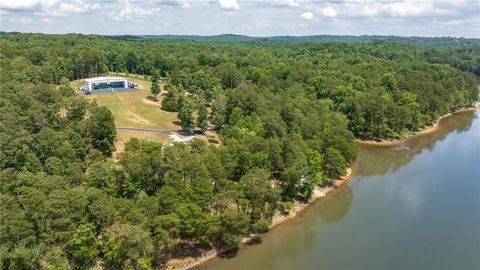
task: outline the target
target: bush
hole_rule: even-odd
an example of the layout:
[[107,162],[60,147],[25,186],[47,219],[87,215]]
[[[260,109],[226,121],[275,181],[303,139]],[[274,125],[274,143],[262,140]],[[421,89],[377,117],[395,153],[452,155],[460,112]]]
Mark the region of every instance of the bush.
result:
[[321,186],[327,186],[331,185],[333,181],[331,180],[333,179],[327,178],[323,178],[321,181]]
[[166,111],[173,112],[177,112],[178,110],[178,101],[175,99],[167,97],[166,97],[162,100],[161,107],[162,109]]
[[222,239],[227,249],[232,250],[237,249],[241,241],[241,236],[229,233],[225,233],[222,237]]
[[253,227],[253,231],[258,234],[264,233],[268,231],[271,223],[270,221],[264,218],[261,218],[254,223],[252,227]]
[[284,207],[284,214],[288,214],[293,207],[293,202],[291,201],[287,201],[289,202],[285,202]]

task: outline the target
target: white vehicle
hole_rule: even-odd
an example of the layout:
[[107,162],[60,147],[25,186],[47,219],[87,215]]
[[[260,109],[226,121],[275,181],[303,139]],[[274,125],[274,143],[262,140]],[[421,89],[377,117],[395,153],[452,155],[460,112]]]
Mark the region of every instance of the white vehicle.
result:
[[138,85],[132,82],[128,81],[128,87],[131,88],[135,89],[138,88]]
[[83,92],[85,94],[91,94],[92,92],[93,91],[87,88],[89,87],[83,86],[78,88],[80,89],[79,90]]

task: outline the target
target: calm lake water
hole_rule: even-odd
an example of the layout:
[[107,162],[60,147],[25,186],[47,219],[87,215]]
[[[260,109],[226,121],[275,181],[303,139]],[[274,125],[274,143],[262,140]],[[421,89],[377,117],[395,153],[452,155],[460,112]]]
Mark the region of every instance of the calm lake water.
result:
[[458,114],[442,120],[438,132],[419,136],[395,147],[360,146],[355,175],[348,184],[331,193],[303,211],[295,218],[275,228],[263,236],[261,243],[240,249],[235,257],[216,259],[203,265],[196,269],[208,270],[305,269],[363,269],[367,270],[403,269],[480,269],[480,122],[477,111]]

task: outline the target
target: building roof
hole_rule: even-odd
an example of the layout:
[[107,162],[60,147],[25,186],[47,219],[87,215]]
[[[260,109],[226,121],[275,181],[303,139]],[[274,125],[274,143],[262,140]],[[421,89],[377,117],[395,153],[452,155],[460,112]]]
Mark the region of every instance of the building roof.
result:
[[103,77],[99,77],[89,78],[85,79],[85,82],[90,83],[102,82],[107,81],[126,81],[126,79],[121,77],[101,76]]

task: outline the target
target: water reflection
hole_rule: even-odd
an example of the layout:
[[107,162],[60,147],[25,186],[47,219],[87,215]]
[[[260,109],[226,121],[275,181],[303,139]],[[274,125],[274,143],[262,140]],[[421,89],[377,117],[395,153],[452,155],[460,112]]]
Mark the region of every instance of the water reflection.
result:
[[480,159],[480,123],[473,112],[466,112],[442,120],[436,132],[419,136],[400,145],[384,147],[360,145],[358,166],[354,169],[354,176],[349,182],[302,211],[297,216],[263,235],[261,244],[249,246],[239,251],[236,257],[225,259],[216,259],[195,269],[216,270],[244,269],[248,270],[333,269],[390,269],[394,270],[415,269],[480,269],[478,258],[480,247],[479,231],[480,225],[480,170],[478,166]]
[[441,120],[438,129],[434,132],[420,135],[406,141],[399,145],[389,146],[383,146],[359,145],[358,167],[361,175],[365,176],[384,175],[389,172],[395,172],[400,168],[405,166],[413,160],[415,156],[419,154],[424,150],[432,151],[436,143],[444,140],[450,132],[462,133],[469,131],[475,118],[477,117],[474,111],[470,111],[453,115]]
[[344,185],[335,192],[319,201],[318,207],[315,207],[316,212],[321,222],[326,223],[338,223],[348,212],[353,200],[353,192],[350,186]]

